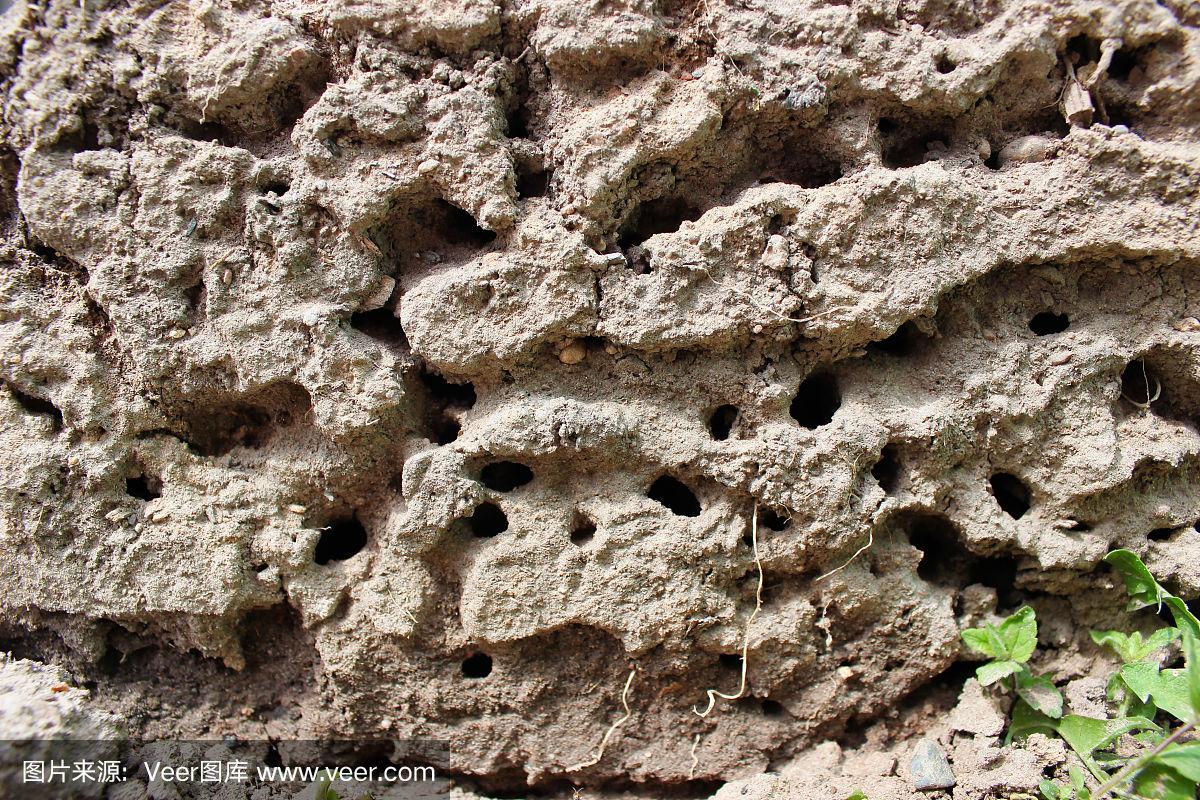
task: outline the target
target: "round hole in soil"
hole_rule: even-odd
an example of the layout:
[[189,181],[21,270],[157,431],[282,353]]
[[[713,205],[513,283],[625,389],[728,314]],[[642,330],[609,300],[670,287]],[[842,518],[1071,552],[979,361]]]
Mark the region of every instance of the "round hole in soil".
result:
[[761,526],[773,531],[778,532],[785,530],[790,523],[790,518],[786,513],[776,509],[770,508],[761,508],[758,512],[758,521]]
[[899,486],[902,468],[898,448],[893,444],[888,444],[882,449],[879,459],[871,470],[872,475],[886,494],[893,494]]
[[593,540],[597,529],[595,523],[584,515],[577,513],[572,524],[572,529],[570,535],[570,541],[575,545],[581,547]]
[[654,481],[646,493],[649,498],[657,501],[677,515],[695,517],[701,513],[701,505],[693,491],[680,481],[668,475],[663,475]]
[[351,558],[363,549],[367,542],[367,532],[360,522],[354,517],[334,521],[321,532],[314,554],[314,562],[319,565],[326,565],[333,561],[342,561]]
[[777,717],[782,716],[785,712],[784,706],[780,702],[770,699],[763,699],[761,705],[762,712],[764,716],[773,717]]
[[718,660],[720,666],[730,669],[740,670],[742,665],[742,658],[740,654],[720,654]]
[[486,464],[481,471],[481,482],[490,489],[501,492],[507,492],[531,482],[534,477],[533,471],[526,465],[510,461],[500,461]]
[[1019,519],[1029,510],[1031,503],[1031,494],[1029,489],[1019,478],[1009,473],[994,473],[989,480],[994,498],[1003,511],[1015,519]]
[[830,423],[841,404],[841,396],[835,378],[827,373],[818,373],[807,378],[801,383],[790,408],[790,415],[804,427],[811,430]]
[[738,410],[734,405],[724,404],[714,410],[709,419],[709,429],[713,439],[720,441],[727,440],[738,415]]
[[468,522],[473,535],[479,538],[491,538],[508,529],[508,520],[502,509],[493,502],[484,502],[475,509]]
[[473,653],[463,660],[461,667],[463,676],[470,679],[480,679],[485,678],[491,673],[493,666],[493,661],[491,657],[485,653]]
[[1069,326],[1069,318],[1067,314],[1056,314],[1052,312],[1040,312],[1032,317],[1028,324],[1030,330],[1039,336],[1044,336],[1064,332]]

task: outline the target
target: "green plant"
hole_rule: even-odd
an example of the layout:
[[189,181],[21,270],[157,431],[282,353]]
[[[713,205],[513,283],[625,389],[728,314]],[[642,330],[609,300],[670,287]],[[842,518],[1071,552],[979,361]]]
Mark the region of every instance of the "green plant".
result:
[[[1123,664],[1108,682],[1108,697],[1115,705],[1115,716],[1103,719],[1063,713],[1061,694],[1047,678],[1033,676],[1026,665],[1036,645],[1036,619],[1032,610],[1024,607],[998,625],[962,631],[965,644],[993,659],[976,670],[981,684],[990,685],[1005,680],[1017,696],[1006,741],[1019,740],[1035,732],[1062,737],[1097,783],[1095,789],[1088,787],[1086,774],[1076,766],[1069,767],[1069,786],[1043,780],[1039,787],[1045,800],[1099,800],[1111,796],[1149,800],[1195,800],[1200,776],[1200,741],[1181,741],[1200,724],[1200,623],[1182,600],[1161,587],[1137,555],[1128,550],[1115,550],[1104,559],[1121,575],[1130,596],[1130,610],[1168,607],[1176,626],[1163,628],[1144,638],[1139,632],[1128,634],[1117,631],[1091,631],[1092,641],[1116,651]],[[1181,640],[1186,665],[1180,669],[1161,669],[1157,655],[1177,640]],[[1134,757],[1122,757],[1111,751],[1119,738],[1130,733],[1144,750]],[[1168,716],[1181,723],[1172,730]],[[1160,718],[1166,727],[1155,723]]]

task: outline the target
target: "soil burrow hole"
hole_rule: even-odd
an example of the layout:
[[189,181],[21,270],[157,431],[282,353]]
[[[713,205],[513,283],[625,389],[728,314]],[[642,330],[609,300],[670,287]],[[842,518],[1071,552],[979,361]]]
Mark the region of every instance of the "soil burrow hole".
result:
[[701,505],[696,495],[682,482],[668,475],[663,475],[652,483],[647,492],[647,497],[658,502],[677,515],[691,517],[699,516],[701,512]]
[[1030,330],[1039,336],[1044,336],[1064,332],[1069,326],[1069,318],[1067,314],[1056,314],[1052,312],[1040,312],[1032,317],[1028,324]]
[[508,529],[508,520],[502,509],[497,504],[490,502],[484,502],[475,509],[468,521],[469,526],[474,536],[478,538],[491,538]]
[[830,373],[818,373],[805,379],[800,385],[790,407],[790,415],[805,428],[812,430],[830,423],[841,404],[841,395],[835,379]]
[[517,168],[517,191],[519,199],[526,199],[534,197],[542,197],[547,194],[553,173],[549,169]]
[[785,712],[784,706],[779,702],[768,698],[761,701],[761,709],[764,716],[771,717],[777,717],[782,716]]
[[1152,541],[1166,541],[1170,540],[1175,532],[1175,530],[1171,528],[1157,528],[1149,532],[1147,538]]
[[1029,510],[1031,503],[1031,494],[1029,488],[1017,477],[1010,473],[1000,472],[992,475],[989,480],[994,498],[1003,511],[1015,519],[1019,519]]
[[326,565],[333,561],[344,561],[359,553],[367,543],[367,531],[354,516],[333,521],[321,531],[314,554],[314,562],[319,565]]
[[871,343],[867,349],[897,357],[906,357],[916,354],[924,343],[929,342],[929,337],[913,321],[906,321],[894,332],[884,339]]
[[779,532],[785,530],[792,520],[786,512],[777,509],[769,508],[760,508],[758,512],[758,521],[760,525],[772,531]]
[[491,673],[493,666],[493,661],[491,657],[485,653],[480,652],[471,654],[464,659],[461,666],[463,676],[470,679],[480,679],[485,678]]
[[592,541],[595,535],[597,528],[594,522],[584,514],[576,512],[572,524],[570,535],[570,541],[575,545],[581,547]]
[[126,480],[126,495],[145,501],[157,499],[161,496],[161,480],[143,475],[137,475]]
[[1139,359],[1129,363],[1121,373],[1121,397],[1131,403],[1142,408],[1146,408],[1157,401],[1163,400],[1163,388],[1160,381],[1144,360]]
[[880,457],[871,470],[872,475],[886,494],[893,494],[899,486],[902,468],[902,464],[900,460],[899,450],[896,445],[888,443],[881,451]]
[[506,461],[488,463],[481,471],[481,482],[490,489],[501,492],[508,492],[532,482],[534,475],[533,471],[527,466],[518,462]]
[[732,405],[725,404],[716,408],[709,417],[709,430],[714,440],[723,441],[729,438],[732,428],[738,416],[738,408]]

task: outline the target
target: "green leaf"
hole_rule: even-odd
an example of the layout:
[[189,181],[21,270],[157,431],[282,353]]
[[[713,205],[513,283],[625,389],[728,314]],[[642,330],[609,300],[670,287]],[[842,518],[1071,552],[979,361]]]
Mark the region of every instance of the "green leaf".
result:
[[1174,770],[1190,780],[1200,782],[1200,742],[1189,742],[1184,744],[1175,744],[1164,750],[1155,760],[1159,763]]
[[1196,781],[1191,780],[1172,769],[1154,762],[1139,771],[1134,780],[1134,794],[1142,800],[1195,800],[1197,785]]
[[981,686],[989,686],[1006,677],[1023,671],[1022,665],[1014,661],[997,661],[989,662],[977,668],[976,676]]
[[1193,633],[1185,629],[1183,633],[1183,649],[1185,657],[1185,674],[1187,681],[1192,714],[1190,721],[1200,721],[1200,639]]
[[1056,727],[1060,736],[1078,753],[1089,758],[1094,751],[1107,748],[1122,735],[1131,731],[1154,727],[1153,723],[1141,718],[1121,718],[1110,720],[1095,719],[1078,715],[1068,715],[1059,720]]
[[1035,612],[1031,607],[1025,606],[1004,620],[998,628],[998,632],[1007,649],[1006,658],[1022,663],[1027,662],[1032,655],[1037,644],[1037,626]]
[[1109,553],[1104,560],[1115,568],[1121,576],[1136,607],[1151,605],[1160,606],[1166,593],[1157,582],[1139,557],[1129,549],[1118,549]]
[[969,628],[961,631],[961,636],[965,644],[972,650],[992,658],[997,658],[999,654],[993,645],[992,638],[986,628]]
[[1090,792],[1086,787],[1085,778],[1082,771],[1076,766],[1073,765],[1068,768],[1068,772],[1077,800],[1090,800]]
[[1189,682],[1183,670],[1159,670],[1158,666],[1151,662],[1136,662],[1122,667],[1119,674],[1126,685],[1143,704],[1151,700],[1153,705],[1183,721],[1191,720],[1192,709]]
[[1035,710],[1053,719],[1061,718],[1063,714],[1063,697],[1061,693],[1048,676],[1041,676],[1033,677],[1026,671],[1018,674],[1016,690],[1018,695],[1023,699]]
[[854,790],[845,800],[868,800],[867,795],[863,791],[859,790]]
[[1143,703],[1148,702],[1153,689],[1158,685],[1159,681],[1158,677],[1159,669],[1158,665],[1150,662],[1135,662],[1122,666],[1118,673],[1126,687],[1130,691]]
[[1180,637],[1181,634],[1180,629],[1173,627],[1165,627],[1157,630],[1148,638],[1138,657],[1140,659],[1145,658],[1168,645]]
[[1065,792],[1064,788],[1055,783],[1048,780],[1044,780],[1039,783],[1039,790],[1044,800],[1067,800],[1068,796]]
[[1005,740],[1006,745],[1015,740],[1020,740],[1035,733],[1053,735],[1057,734],[1057,721],[1034,709],[1024,699],[1018,699],[1013,707],[1011,720]]
[[1188,630],[1194,635],[1200,637],[1200,621],[1188,608],[1183,600],[1162,590],[1164,595],[1164,602],[1170,610],[1178,628],[1182,630]]
[[1095,645],[1110,647],[1118,654],[1124,664],[1138,659],[1134,654],[1138,650],[1132,640],[1136,635],[1140,644],[1140,635],[1136,632],[1130,636],[1118,631],[1093,631],[1088,632]]

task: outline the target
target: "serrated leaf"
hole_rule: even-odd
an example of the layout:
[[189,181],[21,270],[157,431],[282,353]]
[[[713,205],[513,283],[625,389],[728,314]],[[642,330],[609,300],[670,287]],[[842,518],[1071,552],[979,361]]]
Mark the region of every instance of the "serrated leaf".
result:
[[1140,606],[1152,605],[1159,606],[1163,599],[1164,591],[1139,557],[1129,549],[1117,549],[1107,554],[1104,559],[1108,563],[1120,574],[1132,599]]
[[1200,742],[1189,742],[1184,744],[1176,744],[1167,748],[1156,758],[1157,762],[1174,770],[1190,780],[1200,782]]
[[992,637],[985,628],[969,628],[961,631],[961,637],[969,649],[992,658],[999,657],[993,644]]
[[1067,715],[1057,722],[1056,728],[1060,736],[1081,756],[1090,757],[1094,751],[1107,748],[1123,734],[1142,729],[1155,727],[1152,722],[1141,718],[1121,718],[1110,720],[1097,719],[1078,715]]
[[1053,719],[1061,718],[1063,714],[1063,696],[1048,676],[1031,677],[1027,671],[1018,675],[1016,692],[1023,699],[1035,710]]
[[1030,659],[1037,645],[1037,624],[1034,610],[1028,606],[1024,606],[1012,615],[1005,619],[998,628],[998,632],[1007,650],[1006,657],[1017,662],[1024,663]]
[[1151,763],[1137,774],[1134,781],[1134,794],[1142,800],[1196,800],[1197,781],[1191,780],[1172,769],[1158,763]]
[[1200,638],[1186,629],[1183,633],[1183,648],[1185,659],[1185,668],[1184,673],[1187,680],[1192,714],[1190,721],[1200,721]]
[[982,686],[989,686],[1010,675],[1016,674],[1023,669],[1022,665],[1014,661],[993,661],[978,667],[976,671],[976,678]]

